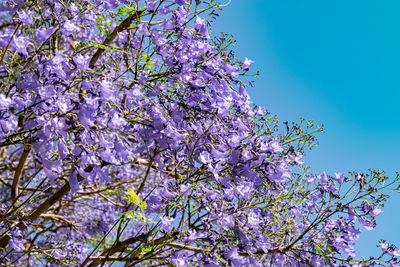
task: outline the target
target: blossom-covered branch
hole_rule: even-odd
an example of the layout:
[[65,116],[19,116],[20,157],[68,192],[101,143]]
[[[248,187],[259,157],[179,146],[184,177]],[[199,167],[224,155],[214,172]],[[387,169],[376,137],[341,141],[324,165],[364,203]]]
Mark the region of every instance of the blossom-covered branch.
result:
[[83,0],[8,0],[0,3],[0,198],[0,266],[103,266],[117,262],[130,266],[140,265],[195,266],[335,266],[347,264],[397,264],[400,253],[396,247],[384,241],[379,243],[383,254],[371,259],[357,259],[354,247],[360,231],[359,226],[372,229],[388,195],[388,190],[398,190],[400,177],[390,178],[380,171],[361,173],[314,174],[305,164],[303,156],[317,144],[316,135],[323,130],[313,122],[302,119],[298,122],[280,124],[278,119],[250,101],[247,91],[256,75],[251,73],[252,59],[237,59],[232,49],[233,38],[226,34],[214,35],[210,27],[226,3],[215,0]]

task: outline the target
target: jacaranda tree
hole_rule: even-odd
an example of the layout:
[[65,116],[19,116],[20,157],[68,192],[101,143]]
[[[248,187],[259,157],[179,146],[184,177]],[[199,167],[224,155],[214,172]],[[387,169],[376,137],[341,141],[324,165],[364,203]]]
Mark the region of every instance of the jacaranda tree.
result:
[[256,73],[249,71],[252,61],[248,59],[237,59],[231,49],[234,40],[228,35],[212,34],[210,26],[225,3],[214,0],[25,0],[2,0],[0,8],[0,259],[1,266],[158,266],[314,266],[396,264],[400,251],[393,245],[380,241],[382,255],[367,259],[357,258],[354,248],[361,226],[372,229],[390,190],[398,191],[400,178],[389,179],[381,170],[362,173],[313,174],[303,163],[302,156],[317,143],[315,134],[323,130],[311,121],[301,120],[297,123],[278,123],[277,119],[250,101],[246,91]]

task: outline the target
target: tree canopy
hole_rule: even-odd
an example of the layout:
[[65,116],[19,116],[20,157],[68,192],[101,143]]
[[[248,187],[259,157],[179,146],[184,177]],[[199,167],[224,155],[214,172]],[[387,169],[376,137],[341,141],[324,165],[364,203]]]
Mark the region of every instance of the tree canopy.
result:
[[323,128],[308,120],[281,123],[263,108],[252,103],[246,91],[257,74],[251,71],[252,59],[237,59],[232,49],[234,41],[230,34],[213,34],[211,26],[226,3],[216,0],[103,0],[8,0],[0,3],[0,227],[0,265],[5,266],[128,266],[327,266],[375,264],[396,266],[400,251],[393,245],[381,240],[382,254],[366,259],[357,258],[354,246],[360,232],[359,225],[371,230],[376,224],[375,217],[381,212],[390,190],[398,192],[400,177],[388,178],[384,172],[315,174],[304,164],[303,155],[317,144],[316,134]]

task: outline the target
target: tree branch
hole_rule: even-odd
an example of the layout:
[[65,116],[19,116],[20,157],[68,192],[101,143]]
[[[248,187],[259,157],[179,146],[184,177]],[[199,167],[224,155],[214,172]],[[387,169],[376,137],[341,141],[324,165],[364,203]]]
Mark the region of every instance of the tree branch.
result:
[[195,247],[187,245],[176,243],[168,243],[167,246],[179,249],[187,250],[199,253],[210,253],[210,250],[208,249]]
[[[112,256],[109,256],[117,252],[121,252],[125,250],[129,245],[135,243],[139,241],[143,241],[146,237],[146,235],[145,234],[141,234],[141,235],[130,238],[127,239],[121,242],[119,242],[112,248],[103,252],[99,259],[95,259],[87,266],[90,267],[94,267],[99,265],[102,261],[107,260],[105,259]],[[86,265],[87,261],[86,261],[82,263],[81,267],[83,267]]]
[[51,219],[66,223],[68,226],[72,226],[76,228],[75,224],[62,216],[55,214],[48,213],[44,213],[39,216],[47,219]]
[[19,182],[23,169],[24,166],[30,152],[31,148],[31,146],[26,147],[28,148],[24,148],[24,150],[19,161],[17,168],[15,171],[15,172],[11,189],[12,205],[14,205],[17,199],[19,192],[18,193],[19,185],[18,187]]
[[[146,242],[143,246],[150,246],[154,247],[163,243],[169,239],[173,237],[179,232],[175,231],[174,231],[159,238],[155,239],[150,238],[149,240],[145,240],[147,239],[147,235],[143,234],[136,237],[125,240],[116,244],[111,250],[107,250],[103,252],[101,256],[107,256],[105,255],[112,256],[113,253],[119,252],[124,252],[129,245],[139,241],[141,240],[145,242]],[[88,267],[95,267],[99,265],[101,263],[107,260],[107,257],[106,257],[102,260],[93,261]],[[131,260],[136,258],[137,256],[141,251],[138,247],[136,250],[130,257]],[[86,265],[82,264],[81,267],[82,267]]]
[[[27,228],[26,223],[35,221],[39,216],[47,210],[53,205],[67,194],[71,189],[70,185],[71,184],[67,183],[55,193],[47,199],[32,212],[31,212],[29,216],[26,217],[24,221],[19,222],[16,226],[21,230],[25,230]],[[0,239],[0,247],[5,247],[8,243],[10,236],[8,235],[3,235]],[[83,181],[84,179],[78,172],[77,176],[78,182]],[[85,169],[86,172],[90,172],[93,168],[95,166],[91,165]]]
[[[138,20],[141,16],[143,12],[144,11],[137,11],[135,12],[129,16],[118,25],[106,39],[103,43],[103,45],[107,45],[111,43],[117,36],[118,33],[123,31],[127,29],[130,25],[133,20],[136,19]],[[89,68],[93,69],[96,63],[104,51],[106,49],[100,48],[98,48],[94,55],[92,57],[89,63]]]

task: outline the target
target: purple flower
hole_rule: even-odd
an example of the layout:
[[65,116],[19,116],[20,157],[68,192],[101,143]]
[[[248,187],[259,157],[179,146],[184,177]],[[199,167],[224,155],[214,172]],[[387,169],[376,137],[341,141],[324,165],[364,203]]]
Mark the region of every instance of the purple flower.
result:
[[61,32],[62,34],[67,35],[65,36],[71,35],[76,32],[80,30],[80,28],[78,27],[69,20],[67,20],[62,27]]
[[320,179],[322,183],[324,183],[328,182],[328,178],[325,171],[321,174],[317,175],[318,179]]
[[219,220],[218,221],[220,225],[226,229],[229,229],[234,227],[235,226],[235,222],[232,216],[223,214],[219,216]]
[[81,54],[77,54],[73,59],[74,62],[79,69],[83,71],[87,70],[89,66],[89,62],[90,58],[89,56],[82,56]]
[[109,182],[111,181],[110,176],[107,169],[103,168],[102,168],[99,166],[95,166],[92,171],[97,179],[99,183],[99,184],[103,185],[106,183],[104,182]]
[[380,243],[381,248],[383,252],[387,252],[389,247],[389,244],[387,243],[381,242],[383,243]]
[[173,28],[173,24],[170,18],[163,20],[162,24],[160,26],[165,29],[168,30],[173,30],[174,26]]
[[232,74],[230,75],[236,76],[238,75],[237,68],[227,63],[224,64],[224,69],[227,74]]
[[356,215],[353,209],[354,208],[348,208],[348,219],[351,221],[355,220]]
[[260,150],[262,152],[278,153],[283,151],[282,145],[280,144],[278,140],[271,140],[273,141],[265,142],[261,143]]
[[10,249],[12,249],[18,252],[24,251],[25,249],[24,245],[25,241],[22,239],[23,235],[22,231],[17,227],[13,229],[10,232],[11,237],[8,244]]
[[202,36],[206,38],[210,38],[208,31],[208,29],[206,23],[204,19],[197,16],[194,25],[194,29],[196,29]]
[[365,229],[369,230],[373,230],[375,226],[374,222],[365,220],[363,218],[359,217],[358,220],[358,221],[360,224],[360,225],[364,226]]
[[246,260],[244,257],[240,256],[236,247],[234,247],[227,253],[226,254],[226,259],[227,257],[230,261],[232,266],[236,267],[246,266]]
[[42,161],[44,171],[47,176],[52,179],[53,179],[57,178],[62,171],[61,164],[62,163],[61,160],[54,161],[45,159],[43,159],[43,163]]
[[199,162],[204,163],[202,164],[206,164],[210,162],[211,162],[209,153],[205,151],[204,151],[200,153],[199,158]]
[[240,96],[241,96],[247,100],[248,98],[249,100],[249,96],[247,92],[245,87],[241,85],[239,88],[239,92]]
[[117,8],[119,4],[119,1],[117,0],[105,0],[107,1],[102,1],[104,6],[104,9],[108,9],[109,10]]
[[294,207],[291,209],[290,210],[290,215],[294,216],[301,217],[303,216],[303,212],[298,208]]
[[160,216],[161,221],[163,230],[167,232],[170,232],[174,227],[174,219],[167,216]]
[[119,115],[116,113],[114,113],[109,123],[109,126],[112,128],[118,129],[122,129],[127,123],[124,118]]
[[32,11],[28,10],[27,12],[23,11],[19,12],[17,12],[20,20],[21,22],[27,25],[32,25],[33,23],[33,15],[34,13]]
[[302,156],[300,153],[296,152],[295,151],[295,155],[289,154],[288,157],[289,160],[296,163],[296,164],[300,164],[300,165],[304,163],[304,159],[303,161]]
[[1,119],[0,121],[0,125],[3,132],[6,133],[10,131],[14,131],[18,129],[18,119],[16,117],[12,116],[11,116],[6,119]]
[[254,61],[250,60],[246,57],[244,62],[241,67],[243,68],[241,69],[247,70],[249,69],[252,63],[254,63]]
[[7,33],[8,34],[0,34],[0,46],[2,47],[6,47],[9,43],[11,36],[11,35]]
[[400,250],[396,248],[392,250],[393,251],[388,252],[388,254],[395,257],[399,257],[400,255]]
[[152,12],[154,12],[156,7],[157,1],[158,0],[146,0],[146,9]]
[[174,266],[180,267],[184,267],[188,266],[187,261],[186,259],[181,256],[181,257],[176,258],[172,259],[172,262],[176,265]]
[[283,151],[282,145],[280,144],[278,140],[274,140],[270,142],[269,141],[268,147],[269,145],[269,151],[272,153],[278,153]]
[[118,32],[117,35],[118,33],[118,42],[124,45],[129,44],[128,39],[128,32],[126,31],[122,32]]
[[378,215],[383,212],[379,207],[380,206],[374,206],[370,212],[369,213],[372,217],[376,217]]
[[253,189],[248,185],[246,184],[242,184],[238,186],[237,186],[236,190],[237,192],[237,196],[240,198],[244,198],[249,199],[251,198]]
[[61,138],[57,143],[59,155],[60,159],[65,159],[69,153],[68,149],[63,140]]
[[11,98],[7,97],[3,94],[0,94],[0,109],[2,110],[6,110],[10,107],[11,103],[12,103]]
[[157,13],[162,16],[169,14],[171,12],[167,6],[163,5],[162,6],[158,11]]
[[253,211],[249,212],[247,216],[248,216],[247,221],[247,226],[254,229],[257,229],[259,225],[262,221],[258,215],[254,212]]
[[171,192],[167,187],[164,187],[163,190],[160,191],[160,196],[161,196],[167,199],[173,199],[176,195],[176,193],[175,192]]
[[147,81],[148,79],[148,75],[149,77],[148,73],[144,72],[139,72],[138,74],[137,81],[140,85],[144,85]]
[[46,41],[53,33],[56,27],[51,27],[47,29],[45,28],[43,28],[37,31],[36,34],[37,42],[41,43],[42,42]]
[[20,36],[14,36],[12,43],[12,47],[16,49],[16,51],[26,56],[28,55],[27,48],[31,43],[30,39],[26,37]]
[[65,259],[63,258],[67,257],[67,252],[60,249],[55,249],[53,253],[53,256],[57,259]]
[[113,220],[111,219],[109,214],[105,213],[100,213],[98,209],[97,211],[93,212],[92,216],[90,216],[88,220],[86,220],[84,228],[85,232],[90,235],[93,236],[100,234],[104,234],[108,230],[110,222]]
[[241,140],[240,136],[234,134],[234,135],[231,136],[228,140],[228,144],[233,148],[235,148],[239,146],[241,142]]
[[183,196],[190,196],[191,192],[192,192],[192,188],[191,190],[190,185],[184,184],[183,183],[180,187],[181,191]]
[[150,36],[149,26],[148,23],[140,23],[138,27],[140,33],[145,36]]
[[314,175],[309,175],[305,176],[307,177],[307,182],[310,184],[314,182],[316,178],[316,176]]
[[235,164],[239,161],[240,156],[240,152],[236,150],[234,151],[233,151],[228,159],[228,163]]
[[186,0],[175,0],[175,4],[176,3],[179,5],[184,5],[186,2]]
[[188,230],[188,234],[190,234],[186,237],[186,241],[191,242],[192,242],[200,238],[204,237],[204,234],[200,232],[198,232],[195,230]]
[[343,173],[335,173],[335,177],[336,179],[340,184],[343,183],[345,178]]
[[71,189],[71,193],[73,194],[77,194],[76,193],[80,188],[79,182],[78,182],[76,170],[73,170],[70,176],[69,180],[69,184]]

